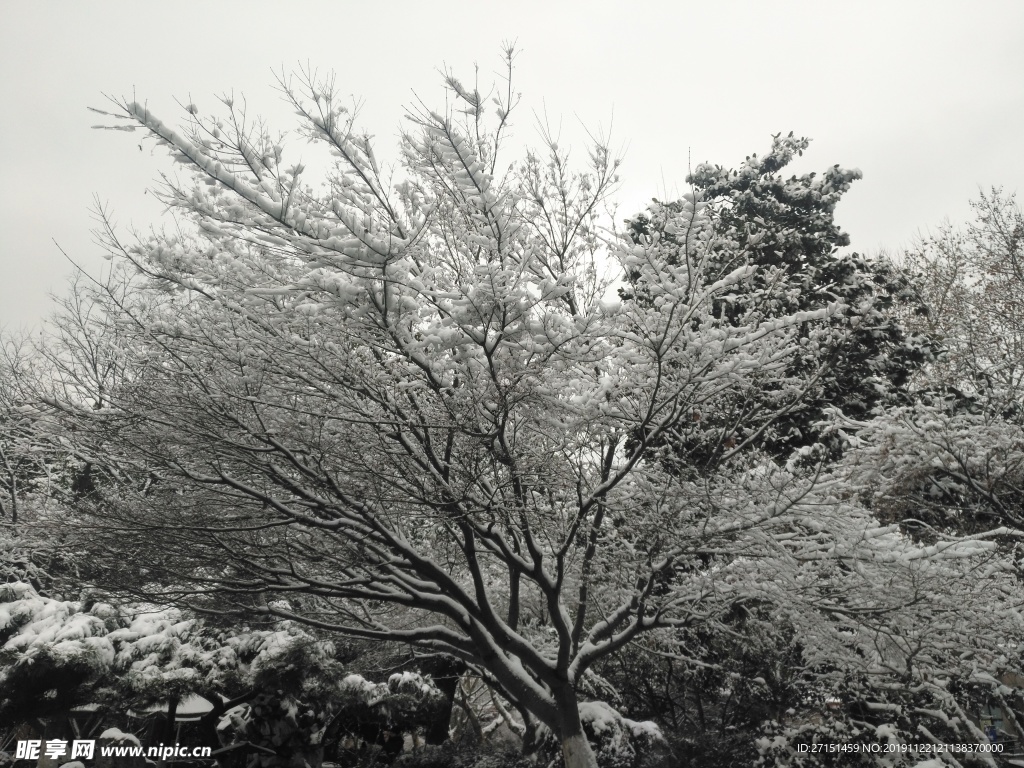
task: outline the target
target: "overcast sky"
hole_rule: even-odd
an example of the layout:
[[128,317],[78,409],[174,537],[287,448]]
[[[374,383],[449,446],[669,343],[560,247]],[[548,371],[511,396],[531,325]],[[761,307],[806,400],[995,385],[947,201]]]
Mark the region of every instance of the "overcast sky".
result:
[[524,95],[516,124],[517,139],[535,142],[534,115],[545,113],[582,155],[586,129],[612,131],[612,145],[625,150],[619,196],[621,217],[637,211],[650,197],[670,198],[683,188],[689,158],[734,166],[749,154],[767,150],[773,133],[794,131],[815,141],[794,170],[805,173],[838,163],[865,173],[839,206],[837,217],[861,253],[898,248],[943,220],[965,221],[979,186],[1024,192],[1024,3],[1019,0],[839,2],[689,2],[403,2],[63,2],[2,3],[0,125],[4,182],[0,188],[0,328],[32,328],[50,311],[48,292],[61,292],[72,269],[54,241],[85,269],[98,272],[105,264],[90,234],[94,196],[109,206],[124,229],[159,223],[161,211],[145,191],[160,170],[172,169],[166,153],[139,148],[138,134],[89,130],[102,119],[85,108],[105,106],[104,93],[144,100],[167,123],[182,117],[174,98],[215,112],[216,95],[233,90],[282,131],[295,125],[274,89],[273,71],[294,69],[301,63],[336,72],[340,89],[363,100],[361,126],[376,137],[378,156],[393,155],[405,108],[417,95],[430,106],[445,103],[438,69],[446,65],[469,81],[476,61],[483,83],[498,69],[503,40],[518,42],[516,88]]

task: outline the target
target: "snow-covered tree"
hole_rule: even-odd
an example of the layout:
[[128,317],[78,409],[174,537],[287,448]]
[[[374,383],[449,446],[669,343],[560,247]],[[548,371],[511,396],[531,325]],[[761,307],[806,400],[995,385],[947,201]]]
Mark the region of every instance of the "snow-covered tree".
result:
[[[803,387],[783,386],[769,379],[746,389],[734,388],[703,409],[687,430],[668,441],[697,468],[713,466],[731,443],[751,443],[784,460],[796,450],[824,442],[834,456],[843,445],[822,431],[827,409],[840,408],[853,419],[867,418],[875,407],[898,399],[910,376],[931,354],[931,344],[924,334],[908,332],[896,310],[898,304],[904,312],[913,303],[908,281],[887,261],[839,251],[851,241],[834,220],[836,205],[861,172],[834,166],[823,172],[785,178],[781,172],[809,147],[809,139],[776,135],[769,153],[749,156],[736,171],[707,163],[697,166],[686,181],[708,207],[706,221],[715,233],[703,258],[705,280],[715,280],[737,269],[753,267],[740,282],[714,299],[715,314],[743,323],[753,310],[765,318],[821,309],[839,301],[847,308],[829,321],[841,331],[826,343],[808,344],[789,361],[792,371],[805,371]],[[692,258],[692,231],[678,220],[679,203],[655,202],[629,222],[628,233],[636,243],[660,242],[671,264]],[[624,293],[645,300],[627,270]]]
[[[750,238],[724,237],[700,193],[665,212],[664,230],[685,236],[614,240],[601,232],[599,214],[618,167],[604,146],[592,147],[585,172],[574,172],[557,144],[508,167],[498,157],[514,98],[510,82],[487,131],[482,95],[447,79],[462,113],[413,110],[397,169],[383,166],[328,82],[311,75],[280,83],[310,139],[334,156],[314,188],[302,164],[285,162],[285,148],[226,98],[227,117],[202,119],[193,104],[186,129],[174,130],[138,102],[117,102],[114,116],[165,145],[194,177],[194,185],[166,179],[162,197],[180,217],[177,228],[127,244],[106,232],[112,255],[138,270],[129,289],[96,296],[117,333],[119,364],[132,373],[95,408],[58,394],[48,400],[66,418],[79,455],[108,470],[111,486],[76,503],[124,534],[160,542],[134,586],[161,598],[288,619],[359,638],[402,641],[456,657],[497,689],[520,712],[528,745],[537,748],[552,734],[568,768],[597,765],[584,725],[600,722],[614,740],[646,730],[585,699],[591,667],[646,633],[704,625],[747,601],[786,604],[795,624],[822,641],[846,635],[834,617],[888,616],[907,592],[879,593],[894,567],[983,556],[991,546],[985,538],[924,549],[876,523],[837,482],[820,476],[813,447],[785,466],[758,450],[758,439],[812,397],[825,364],[804,365],[819,350],[836,350],[855,333],[840,300],[807,309],[739,299],[760,267],[743,256]],[[749,433],[724,436],[713,474],[682,473],[666,438],[684,433],[738,392]],[[611,301],[598,275],[602,256],[618,263],[630,280],[630,296]]]
[[50,476],[55,454],[50,445],[42,439],[36,423],[40,415],[29,392],[38,389],[34,384],[40,374],[40,364],[27,338],[3,334],[0,338],[0,519],[11,525],[17,525],[23,504],[27,497],[42,490]]
[[[933,625],[907,624],[913,610],[877,626],[869,646],[887,652],[870,654],[862,646],[858,655],[876,665],[875,672],[854,673],[845,683],[846,697],[856,696],[862,704],[825,724],[818,737],[828,740],[844,733],[887,739],[925,732],[937,740],[958,742],[974,733],[976,713],[987,707],[1003,712],[1005,741],[1023,738],[1024,704],[1021,694],[1020,592],[1024,489],[1024,434],[1021,421],[1024,308],[1024,273],[1021,269],[1022,217],[1013,199],[994,192],[975,201],[976,220],[962,229],[946,224],[901,257],[919,295],[912,308],[901,308],[905,325],[938,341],[938,352],[911,379],[906,402],[861,421],[840,419],[836,427],[846,433],[848,449],[838,470],[877,518],[897,525],[908,537],[934,548],[955,535],[983,536],[996,545],[985,561],[960,574],[947,569],[942,588],[920,592]],[[798,764],[798,760],[773,751],[766,740],[764,752],[783,764]],[[915,575],[900,586],[927,583]],[[863,644],[873,633],[855,632]],[[846,669],[856,670],[856,657],[851,657]],[[802,738],[811,737],[816,729],[807,726]],[[979,757],[979,762],[993,764],[991,757]],[[791,728],[786,738],[801,737]]]
[[928,536],[931,529],[974,532],[1004,525],[1024,531],[1024,359],[1024,217],[1013,199],[995,190],[972,203],[977,218],[964,228],[946,224],[903,255],[904,266],[913,275],[927,313],[907,316],[906,322],[935,337],[943,345],[941,354],[925,366],[915,381],[915,402],[879,415],[864,426],[857,452],[856,471],[871,481],[872,506],[885,518],[902,521],[919,535]]
[[946,349],[940,359],[927,368],[927,382],[932,387],[953,390],[996,411],[1005,411],[1021,420],[1021,394],[1024,389],[1024,215],[1014,197],[994,188],[971,203],[976,218],[965,226],[955,226],[947,222],[900,255],[906,269],[916,276],[922,302],[927,308],[927,314],[908,318],[908,322],[941,339]]

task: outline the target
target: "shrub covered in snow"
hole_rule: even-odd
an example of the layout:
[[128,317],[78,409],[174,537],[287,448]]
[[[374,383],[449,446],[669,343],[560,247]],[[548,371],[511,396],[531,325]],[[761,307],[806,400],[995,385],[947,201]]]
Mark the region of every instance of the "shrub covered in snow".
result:
[[110,630],[118,626],[117,614],[110,606],[102,603],[86,604],[43,597],[28,583],[12,582],[0,586],[0,728],[84,703],[102,682],[114,663],[116,654],[113,644],[107,636]]
[[350,745],[353,754],[380,746],[388,753],[395,755],[402,749],[405,734],[421,734],[447,709],[444,696],[429,679],[413,672],[393,673],[385,683],[373,683],[358,675],[349,675],[341,683],[341,697],[334,726],[340,740]]

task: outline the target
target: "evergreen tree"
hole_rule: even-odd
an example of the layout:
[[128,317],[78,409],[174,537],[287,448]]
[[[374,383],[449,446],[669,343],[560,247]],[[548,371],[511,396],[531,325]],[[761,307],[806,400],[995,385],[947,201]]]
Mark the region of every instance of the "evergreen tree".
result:
[[[839,251],[851,241],[834,221],[835,206],[861,173],[834,166],[823,172],[785,178],[778,173],[807,148],[809,139],[775,135],[771,149],[764,157],[749,156],[737,171],[710,164],[699,165],[688,178],[696,205],[705,207],[711,235],[695,232],[690,218],[682,216],[683,202],[654,203],[628,223],[628,234],[634,243],[659,244],[669,264],[698,259],[709,285],[739,268],[754,267],[743,282],[715,300],[714,315],[736,324],[757,317],[765,321],[841,303],[846,309],[830,319],[837,332],[827,345],[806,338],[810,325],[801,330],[801,351],[790,359],[788,374],[811,373],[799,389],[764,379],[751,382],[752,386],[732,389],[694,413],[691,424],[668,441],[694,467],[707,469],[740,446],[755,445],[779,459],[823,441],[833,458],[841,452],[841,442],[823,428],[828,409],[837,408],[851,418],[866,418],[881,404],[901,399],[910,376],[933,351],[925,335],[908,333],[893,310],[898,302],[911,301],[909,282],[887,260],[870,260],[858,254]],[[623,296],[645,300],[635,272],[627,272]],[[700,239],[704,248],[692,247]]]

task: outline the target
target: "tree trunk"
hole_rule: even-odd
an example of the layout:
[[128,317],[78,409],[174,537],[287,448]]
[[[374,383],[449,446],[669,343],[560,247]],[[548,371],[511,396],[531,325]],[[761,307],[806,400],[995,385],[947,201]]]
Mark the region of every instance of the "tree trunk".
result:
[[449,656],[436,656],[431,658],[413,660],[412,667],[430,675],[435,685],[445,697],[445,705],[438,714],[437,719],[426,729],[425,738],[427,744],[438,745],[445,743],[449,737],[449,728],[456,697],[456,692],[461,676],[467,670],[464,662]]
[[[176,743],[176,729],[177,709],[179,702],[178,697],[171,697],[168,702],[168,710],[162,731],[161,738],[164,745],[172,745]],[[162,763],[167,761],[160,760]]]
[[565,768],[598,768],[596,758],[584,733],[581,731],[570,736],[562,736],[562,752]]
[[566,686],[565,690],[556,692],[556,700],[558,707],[558,732],[565,768],[598,768],[596,757],[583,730],[575,690],[570,686]]

